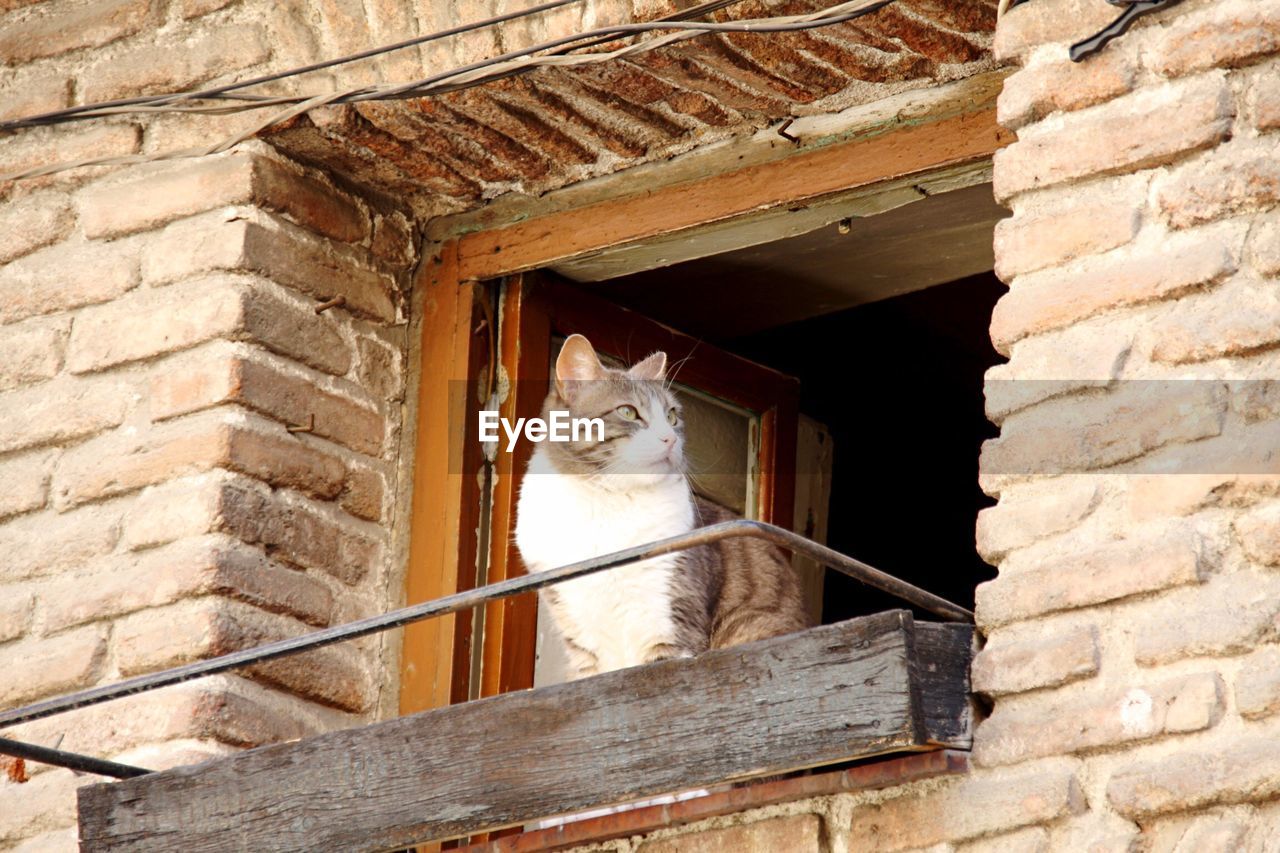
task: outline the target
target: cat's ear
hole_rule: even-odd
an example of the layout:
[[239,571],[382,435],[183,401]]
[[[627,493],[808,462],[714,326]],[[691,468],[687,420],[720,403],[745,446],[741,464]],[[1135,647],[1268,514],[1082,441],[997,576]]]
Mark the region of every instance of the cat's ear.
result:
[[629,377],[640,380],[661,380],[665,378],[667,360],[665,352],[655,352],[650,355],[630,368],[628,372]]
[[568,400],[570,395],[570,387],[566,383],[599,379],[604,376],[605,370],[589,340],[580,334],[572,334],[565,342],[556,361],[556,384],[557,390],[563,399]]

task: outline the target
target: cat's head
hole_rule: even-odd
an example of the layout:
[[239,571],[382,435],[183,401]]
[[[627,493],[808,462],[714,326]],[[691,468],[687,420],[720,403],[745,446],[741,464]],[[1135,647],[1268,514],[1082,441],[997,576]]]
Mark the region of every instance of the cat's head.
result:
[[667,363],[665,353],[655,352],[626,370],[604,366],[588,339],[575,333],[566,340],[556,361],[555,382],[547,408],[569,411],[572,418],[599,418],[603,423],[603,440],[587,429],[577,441],[545,443],[559,472],[597,476],[620,475],[625,486],[655,483],[684,472],[684,428],[680,404],[665,383]]

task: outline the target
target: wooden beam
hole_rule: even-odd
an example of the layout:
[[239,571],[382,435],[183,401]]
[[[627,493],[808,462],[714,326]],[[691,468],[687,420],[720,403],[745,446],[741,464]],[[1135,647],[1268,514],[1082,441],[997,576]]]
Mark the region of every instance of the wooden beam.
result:
[[800,152],[786,159],[749,166],[730,173],[690,181],[623,198],[549,214],[512,225],[465,235],[459,239],[459,273],[463,280],[489,278],[548,265],[589,253],[633,242],[657,238],[755,212],[814,199],[858,187],[957,164],[983,160],[1013,140],[1013,134],[997,125],[994,107],[910,126]]
[[[466,391],[477,369],[476,335],[476,284],[458,285],[456,242],[441,245],[438,256],[426,266],[417,284],[425,289],[417,420],[417,447],[414,459],[414,490],[405,601],[409,604],[431,600],[474,586],[476,541],[473,533],[481,495],[473,472],[482,462],[479,440],[467,432],[473,427]],[[404,629],[401,659],[400,714],[407,714],[467,699],[471,613],[411,624]]]
[[223,759],[78,791],[82,848],[97,851],[329,850],[370,851],[453,837],[665,792],[898,751],[922,750],[938,742],[936,727],[955,739],[951,721],[937,721],[922,709],[941,706],[935,696],[960,689],[968,667],[968,643],[951,644],[959,656],[942,662],[934,642],[927,683],[915,667],[917,631],[908,611],[893,611],[681,660],[666,661],[533,691],[517,692],[292,743],[264,747]]

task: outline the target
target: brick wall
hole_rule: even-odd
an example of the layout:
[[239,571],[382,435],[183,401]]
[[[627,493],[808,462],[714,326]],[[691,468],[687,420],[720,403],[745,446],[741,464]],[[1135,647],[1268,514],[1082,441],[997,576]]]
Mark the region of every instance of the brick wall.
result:
[[982,483],[1000,502],[979,517],[977,544],[1000,577],[978,588],[978,620],[987,644],[973,665],[974,685],[993,705],[977,727],[969,774],[753,810],[582,850],[653,851],[1009,851],[1260,851],[1273,849],[1280,832],[1280,485],[1275,471],[1277,350],[1280,332],[1280,3],[1275,0],[1192,0],[1151,18],[1084,64],[1069,63],[1065,48],[1109,21],[1118,11],[1099,0],[1035,0],[1013,9],[997,27],[996,53],[1021,67],[1005,84],[999,114],[1020,140],[995,157],[995,192],[1014,214],[996,229],[997,271],[1010,287],[991,319],[992,339],[1009,360],[987,375],[987,411],[1002,433],[983,450]]
[[[0,705],[10,706],[283,637],[384,610],[398,593],[389,520],[396,480],[407,337],[401,302],[415,253],[404,215],[359,198],[260,147],[238,153],[14,190],[3,213],[19,225],[6,233],[0,282],[0,507]],[[372,639],[17,727],[6,735],[157,768],[372,719],[387,700],[383,639]],[[0,782],[0,847],[28,837],[37,849],[71,845],[75,786],[94,779],[29,763],[26,783]],[[339,295],[346,304],[317,315],[316,305]]]
[[[331,111],[291,124],[274,147],[251,141],[224,155],[120,168],[88,168],[0,186],[0,554],[0,707],[10,707],[387,610],[403,596],[410,443],[410,288],[426,211],[459,210],[502,192],[545,189],[753,130],[794,103],[827,103],[831,109],[988,68],[992,0],[958,16],[932,0],[912,0],[868,27],[884,29],[880,62],[848,59],[870,32],[856,28],[768,42],[725,38],[706,52],[585,85],[593,107],[570,110],[561,95],[525,87],[496,97],[465,92],[439,127],[418,119],[375,126],[387,109]],[[500,0],[425,4],[399,0],[280,4],[259,0],[0,0],[0,120],[92,102],[243,79],[510,11]],[[382,636],[9,729],[5,735],[156,769],[388,716],[396,706],[395,636]],[[313,93],[356,84],[404,80],[611,21],[649,19],[686,5],[658,0],[595,0],[489,30],[276,84],[276,91]],[[211,143],[254,126],[260,116],[128,115],[0,136],[0,173],[95,157],[156,154]],[[0,851],[73,849],[75,788],[96,778],[0,759]],[[346,303],[317,315],[316,306],[339,295]],[[745,4],[739,12],[766,13],[777,4]]]
[[[1280,266],[1279,1],[1190,0],[1140,27],[1082,66],[1067,63],[1064,47],[1116,14],[1101,0],[1036,0],[1011,11],[998,30],[997,52],[1024,67],[1007,82],[1000,112],[1021,139],[996,159],[996,191],[1014,213],[996,232],[998,270],[1012,287],[992,318],[992,337],[1011,360],[988,377],[988,409],[1003,431],[983,455],[983,483],[1000,501],[979,520],[978,544],[1001,576],[979,590],[979,622],[988,639],[973,676],[994,709],[979,727],[971,774],[751,811],[612,845],[629,849],[776,849],[778,838],[800,839],[791,849],[959,850],[1234,850],[1280,835],[1277,647],[1278,485],[1267,469],[1236,466],[1240,448],[1270,450],[1274,404],[1264,388],[1225,381],[1268,378],[1280,327],[1273,291]],[[84,170],[0,189],[0,597],[0,704],[16,704],[380,611],[399,596],[395,531],[407,351],[406,300],[418,225],[392,202],[250,144],[228,155],[156,166]],[[351,25],[366,9],[328,2],[307,11],[220,0],[84,3],[0,4],[0,114],[9,115],[276,68],[367,45]],[[391,701],[382,640],[329,650],[28,725],[13,735],[156,768],[372,718]],[[244,119],[102,120],[0,139],[5,167],[192,145],[243,125]],[[29,782],[0,781],[0,848],[69,849],[74,838],[73,787],[91,779],[28,765]],[[367,4],[370,31],[390,38],[446,23],[391,2]],[[339,76],[401,77],[392,60]],[[316,315],[315,305],[339,294],[347,304]]]

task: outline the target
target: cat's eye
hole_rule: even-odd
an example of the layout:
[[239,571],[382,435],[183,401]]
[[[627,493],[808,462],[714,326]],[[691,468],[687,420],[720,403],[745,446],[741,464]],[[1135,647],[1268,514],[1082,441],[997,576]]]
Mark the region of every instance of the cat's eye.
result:
[[667,414],[667,418],[668,422],[672,425],[676,425],[678,421],[678,417],[676,409],[673,407],[668,410]]
[[631,405],[623,405],[616,408],[616,410],[623,419],[630,421],[634,421],[639,419],[639,414],[637,409]]

